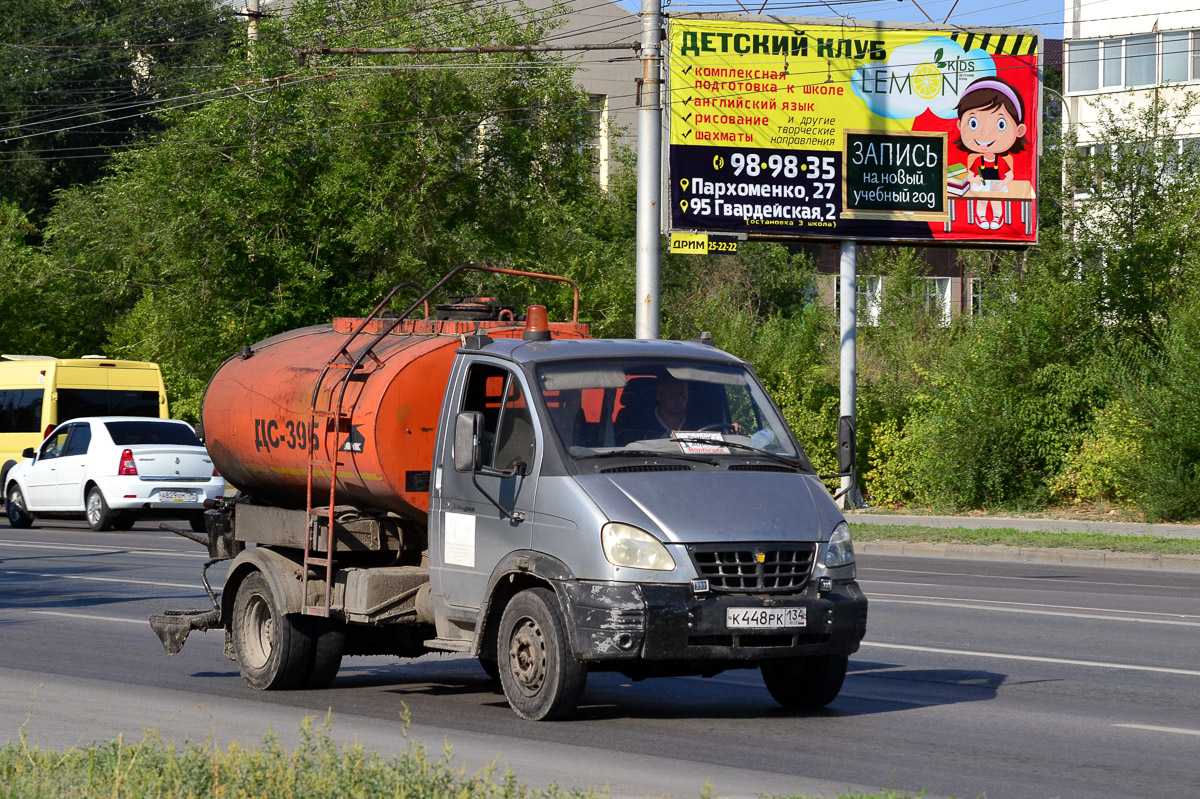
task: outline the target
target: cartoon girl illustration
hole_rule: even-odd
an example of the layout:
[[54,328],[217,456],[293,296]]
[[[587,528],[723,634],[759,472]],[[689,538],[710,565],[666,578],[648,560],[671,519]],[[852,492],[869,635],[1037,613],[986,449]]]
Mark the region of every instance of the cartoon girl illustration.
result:
[[[1028,143],[1026,136],[1027,127],[1024,121],[1024,107],[1016,90],[1004,80],[996,77],[987,77],[974,80],[960,96],[957,106],[960,149],[968,153],[967,167],[968,177],[973,191],[1006,192],[1013,178],[1013,153],[1022,152]],[[1003,216],[1002,200],[977,200],[975,211],[976,223],[984,230],[1001,228]]]

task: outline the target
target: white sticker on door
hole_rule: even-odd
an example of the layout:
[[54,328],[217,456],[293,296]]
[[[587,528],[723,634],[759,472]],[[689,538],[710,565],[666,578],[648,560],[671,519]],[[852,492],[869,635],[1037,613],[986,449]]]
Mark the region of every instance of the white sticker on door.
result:
[[471,568],[475,567],[475,525],[476,519],[474,515],[446,512],[444,526],[444,560],[446,564],[461,565]]

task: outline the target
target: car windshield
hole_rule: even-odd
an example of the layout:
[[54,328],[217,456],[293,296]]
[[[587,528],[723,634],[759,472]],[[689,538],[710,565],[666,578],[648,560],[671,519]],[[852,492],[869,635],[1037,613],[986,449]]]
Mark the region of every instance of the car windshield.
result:
[[104,422],[114,444],[122,446],[137,445],[167,445],[204,446],[186,424],[161,421],[120,421],[118,422]]
[[551,428],[571,458],[618,457],[623,454],[649,454],[705,456],[735,455],[744,457],[758,450],[807,468],[807,460],[797,451],[786,425],[754,376],[741,365],[688,359],[593,359],[560,361],[539,365],[537,373],[542,402]]

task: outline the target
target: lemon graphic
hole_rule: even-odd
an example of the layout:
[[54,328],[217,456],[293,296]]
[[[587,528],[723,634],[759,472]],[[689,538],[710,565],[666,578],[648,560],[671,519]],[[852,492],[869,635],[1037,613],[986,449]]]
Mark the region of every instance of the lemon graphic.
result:
[[940,71],[931,63],[922,63],[911,74],[911,82],[914,93],[924,99],[931,99],[938,95],[943,79]]

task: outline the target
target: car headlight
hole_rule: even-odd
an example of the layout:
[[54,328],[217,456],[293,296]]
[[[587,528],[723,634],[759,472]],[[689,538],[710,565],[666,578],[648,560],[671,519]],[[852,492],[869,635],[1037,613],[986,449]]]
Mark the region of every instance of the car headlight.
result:
[[825,567],[834,568],[849,565],[855,563],[855,557],[850,529],[844,520],[835,526],[827,545],[825,557]]
[[636,527],[621,523],[611,522],[604,525],[601,531],[602,546],[606,559],[615,566],[662,571],[670,571],[675,569],[676,565],[673,558],[662,543],[652,535]]

